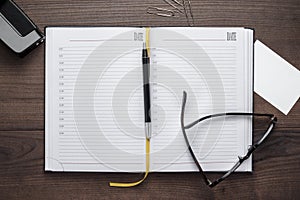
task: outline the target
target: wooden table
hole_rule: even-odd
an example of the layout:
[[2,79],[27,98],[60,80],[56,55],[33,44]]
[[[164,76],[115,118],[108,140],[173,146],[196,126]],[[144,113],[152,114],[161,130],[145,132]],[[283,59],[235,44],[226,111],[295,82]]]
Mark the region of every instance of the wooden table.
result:
[[[44,166],[44,71],[44,46],[40,47],[23,59],[18,58],[1,43],[0,48],[0,199],[139,199],[215,199],[295,199],[300,197],[300,101],[295,105],[289,114],[285,116],[258,95],[254,95],[254,112],[269,113],[275,113],[279,121],[276,128],[264,145],[255,152],[253,159],[254,170],[253,174],[245,173],[235,173],[229,179],[212,189],[208,188],[202,181],[198,173],[154,173],[150,175],[146,182],[136,188],[110,188],[107,183],[112,180],[126,181],[136,178],[136,174],[90,173],[44,173]],[[300,4],[298,0],[259,0],[249,1],[245,0],[227,1],[191,0],[195,22],[195,26],[242,26],[255,28],[257,37],[300,70]],[[43,31],[44,26],[56,25],[87,26],[188,26],[185,18],[172,18],[160,17],[146,14],[146,6],[168,6],[161,0],[148,1],[144,0],[81,0],[52,0],[15,0],[19,5]],[[211,177],[219,177],[219,173],[211,173]]]

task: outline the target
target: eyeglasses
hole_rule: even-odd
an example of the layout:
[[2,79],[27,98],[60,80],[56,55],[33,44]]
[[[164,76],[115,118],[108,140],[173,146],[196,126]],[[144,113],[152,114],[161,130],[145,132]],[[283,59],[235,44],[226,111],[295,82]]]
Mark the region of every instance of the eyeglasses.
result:
[[[186,143],[189,151],[202,177],[205,182],[209,187],[213,187],[225,179],[229,176],[246,160],[247,160],[257,147],[261,145],[261,144],[267,137],[270,133],[274,127],[276,122],[277,122],[277,118],[272,114],[247,113],[234,112],[222,113],[208,115],[197,120],[185,126],[184,123],[184,117],[185,109],[187,98],[187,94],[184,90],[183,92],[183,96],[181,112],[181,127],[184,137]],[[238,160],[236,164],[226,173],[220,178],[213,181],[209,180],[207,176],[205,174],[196,156],[193,151],[186,133],[186,129],[189,129],[193,127],[199,123],[205,120],[220,117],[222,116],[254,116],[267,117],[270,119],[268,125],[267,131],[265,133],[262,138],[248,148],[248,152],[243,156],[238,156]]]

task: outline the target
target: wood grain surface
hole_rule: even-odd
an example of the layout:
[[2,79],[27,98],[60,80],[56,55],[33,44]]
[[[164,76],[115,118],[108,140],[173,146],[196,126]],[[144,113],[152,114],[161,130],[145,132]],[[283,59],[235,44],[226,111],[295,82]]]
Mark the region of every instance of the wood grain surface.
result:
[[[296,104],[286,117],[258,95],[254,95],[254,112],[271,113],[276,114],[279,122],[265,144],[254,153],[253,159],[254,173],[235,173],[229,179],[212,189],[208,188],[202,181],[198,173],[152,173],[145,183],[137,187],[124,189],[120,188],[109,188],[108,181],[125,181],[138,178],[138,174],[100,173],[49,173],[44,171],[44,46],[40,47],[23,59],[18,58],[2,44],[0,44],[0,199],[148,199],[300,199],[300,101]],[[255,36],[262,41],[300,70],[300,0],[231,0],[225,1],[191,0],[195,22],[195,26],[239,26],[255,28]],[[41,30],[46,26],[56,25],[81,26],[187,26],[186,18],[171,18],[149,15],[145,12],[148,6],[169,7],[161,0],[94,0],[14,0],[28,14]],[[210,177],[219,177],[220,173],[210,173]]]

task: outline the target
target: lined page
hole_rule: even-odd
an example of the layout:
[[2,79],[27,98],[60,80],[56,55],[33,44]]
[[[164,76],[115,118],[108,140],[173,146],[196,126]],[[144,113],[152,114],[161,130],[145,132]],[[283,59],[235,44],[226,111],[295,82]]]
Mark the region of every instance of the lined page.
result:
[[56,28],[52,27],[46,29],[47,38],[46,43],[46,170],[57,171],[110,171],[139,172],[145,170],[145,154],[143,117],[141,51],[144,38],[144,29],[130,28]]
[[[185,123],[187,124],[201,117],[215,113],[232,112],[252,112],[252,66],[250,60],[252,52],[248,49],[251,44],[248,35],[252,33],[242,28],[155,28],[150,31],[151,39],[151,46],[153,93],[153,128],[154,134],[152,138],[151,171],[198,171],[187,149],[180,126],[180,114],[183,90],[187,91],[187,100],[185,116]],[[251,118],[236,118],[221,118],[206,121],[186,131],[194,151],[205,171],[225,171],[231,168],[237,161],[239,155],[244,155],[251,141]],[[240,171],[251,171],[251,159],[239,168]]]

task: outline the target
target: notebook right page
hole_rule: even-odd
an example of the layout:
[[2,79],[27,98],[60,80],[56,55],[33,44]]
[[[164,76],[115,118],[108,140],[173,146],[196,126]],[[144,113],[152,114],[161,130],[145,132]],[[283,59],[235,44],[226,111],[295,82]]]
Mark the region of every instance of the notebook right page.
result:
[[[180,115],[183,91],[187,91],[187,101],[185,113],[185,125],[199,118],[207,115],[226,112],[252,112],[253,76],[253,31],[245,28],[185,28],[152,28],[150,32],[151,59],[152,105],[153,136],[151,142],[151,171],[198,171],[187,149],[180,126]],[[237,162],[238,156],[246,154],[248,146],[252,143],[252,118],[234,117],[220,118],[207,120],[192,128],[187,130],[188,137],[194,152],[205,171],[227,171]],[[252,171],[251,158],[237,170],[242,171]]]

